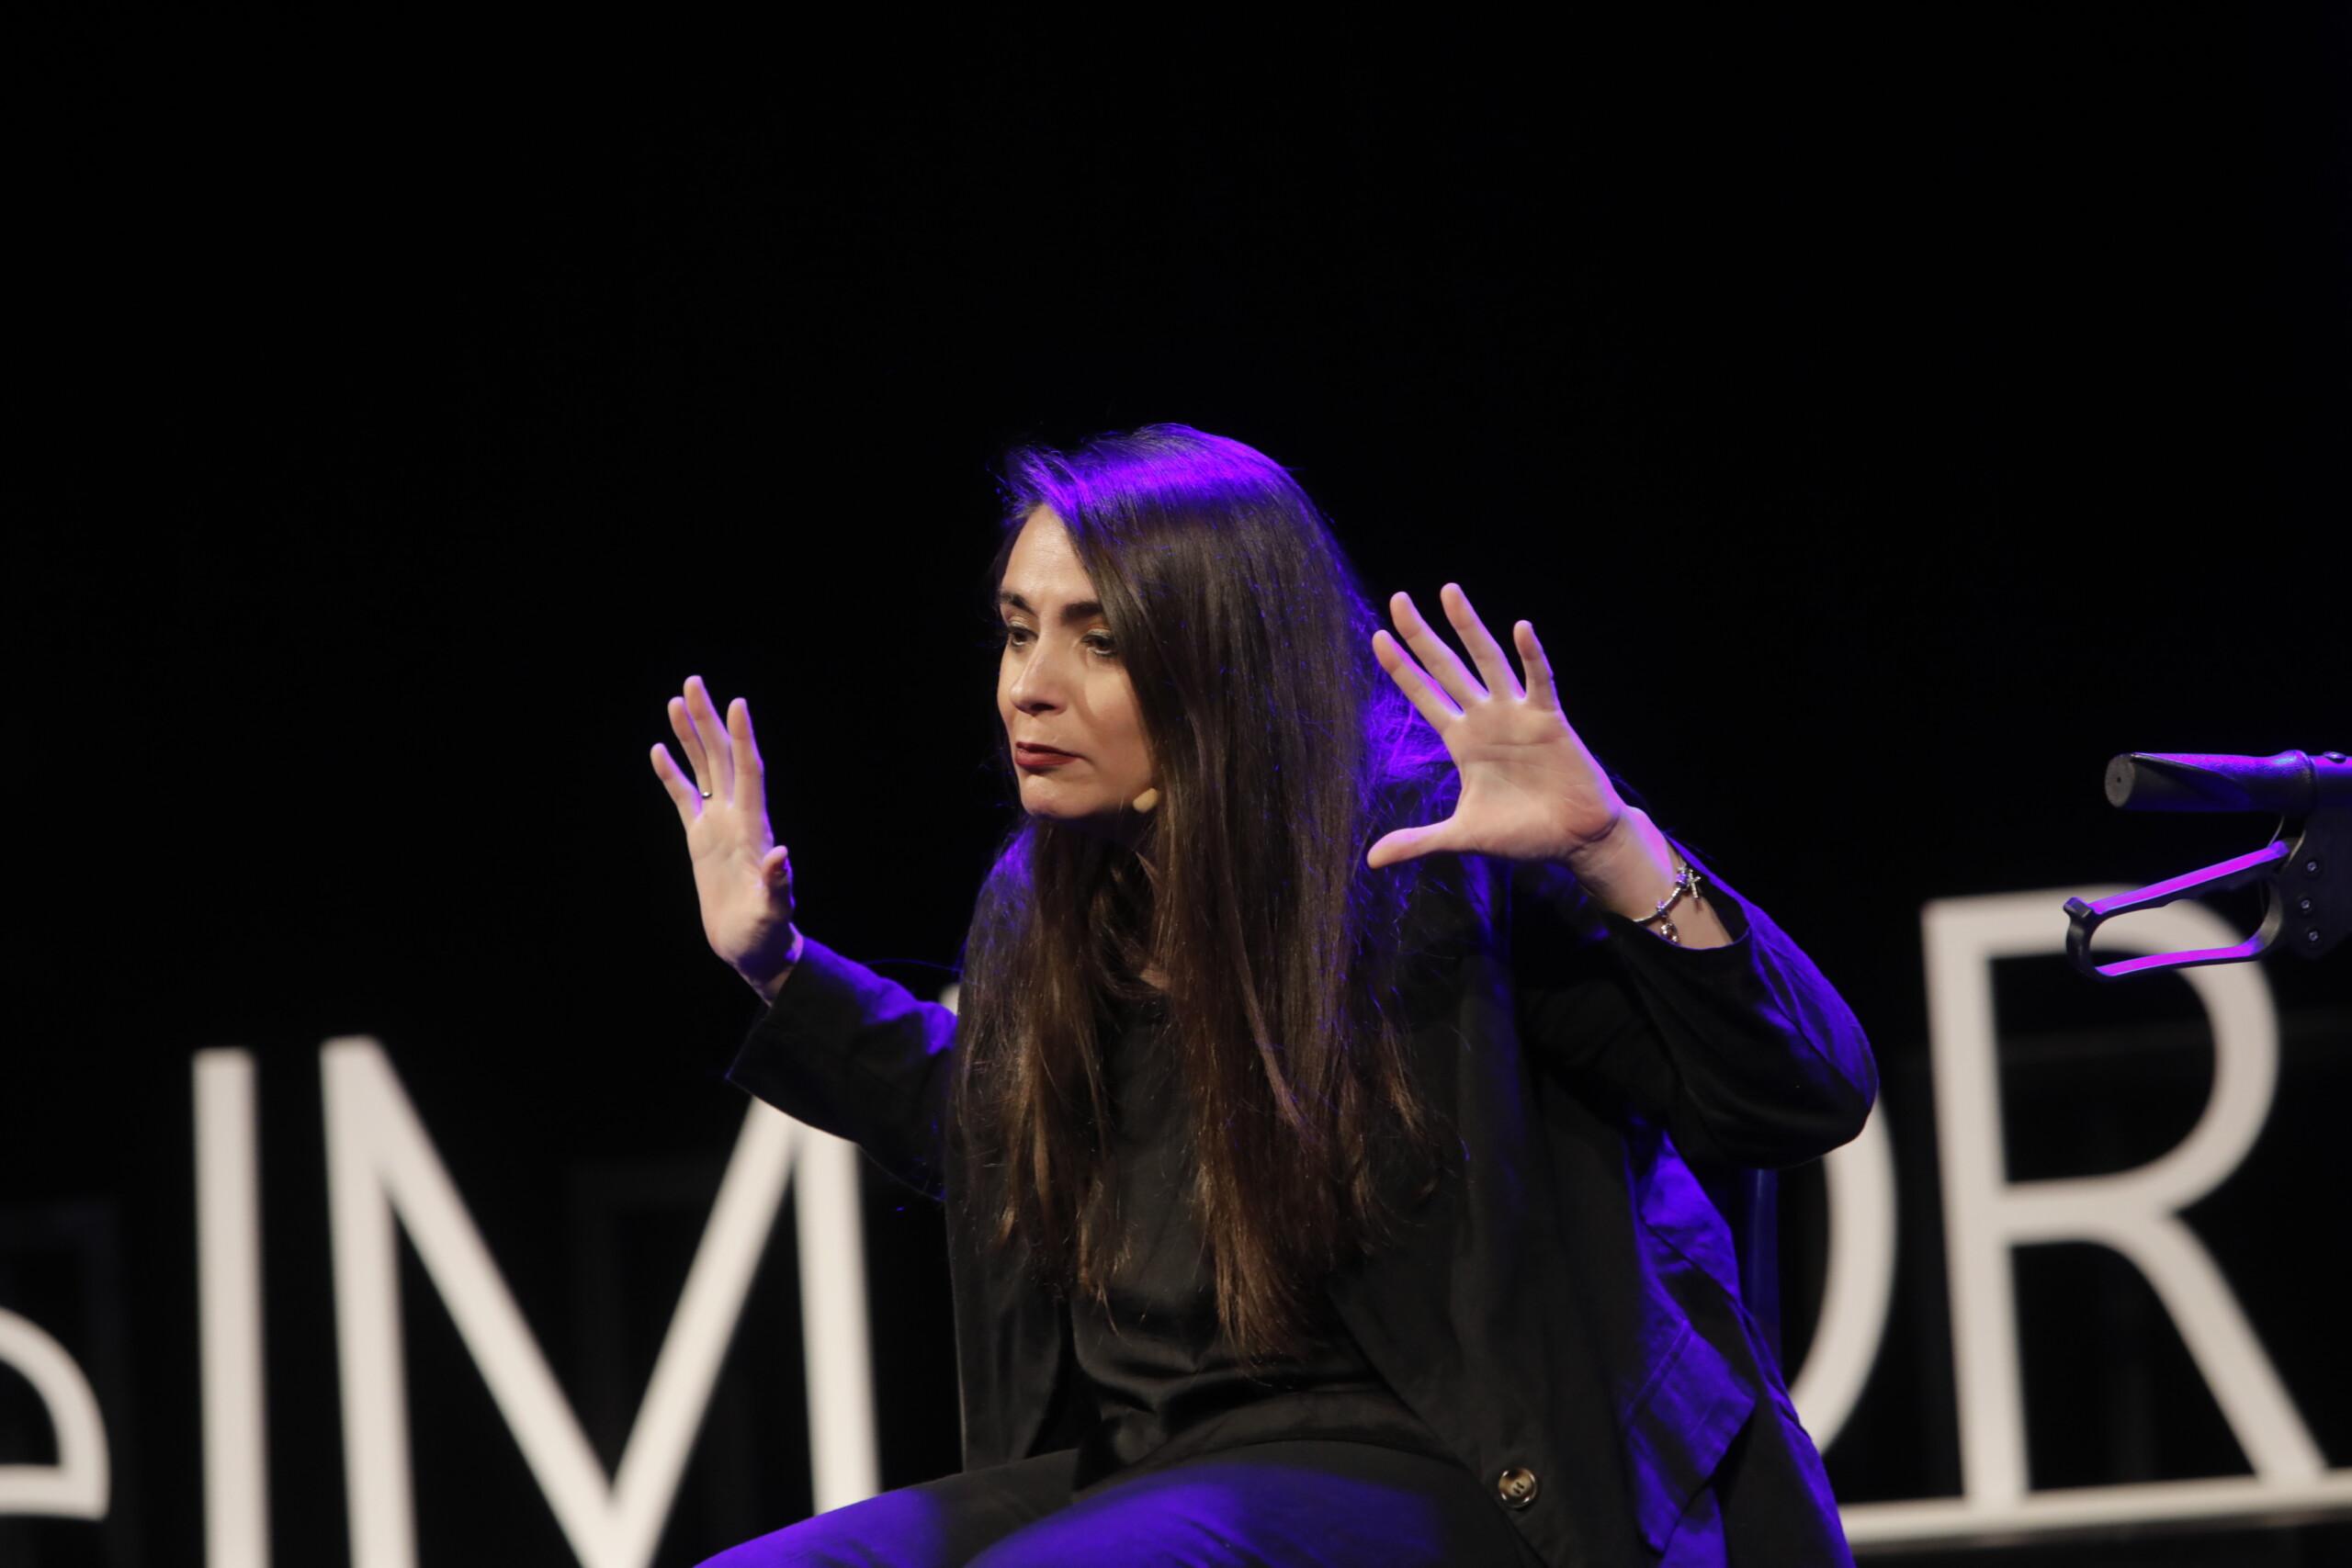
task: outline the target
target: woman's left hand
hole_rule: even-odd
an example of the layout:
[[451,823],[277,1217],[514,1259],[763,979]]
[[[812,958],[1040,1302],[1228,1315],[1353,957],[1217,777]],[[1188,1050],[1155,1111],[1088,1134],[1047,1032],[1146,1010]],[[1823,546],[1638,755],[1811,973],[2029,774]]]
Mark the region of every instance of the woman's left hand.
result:
[[1374,634],[1374,650],[1381,664],[1445,742],[1460,773],[1461,786],[1454,814],[1443,822],[1392,831],[1371,847],[1366,863],[1374,868],[1435,852],[1486,853],[1513,860],[1576,862],[1609,840],[1628,809],[1606,774],[1564,717],[1547,660],[1530,623],[1521,620],[1512,628],[1528,681],[1523,692],[1504,654],[1456,583],[1447,583],[1440,600],[1476,665],[1476,677],[1420,615],[1407,593],[1393,595],[1390,611],[1405,639],[1403,647],[1384,629]]

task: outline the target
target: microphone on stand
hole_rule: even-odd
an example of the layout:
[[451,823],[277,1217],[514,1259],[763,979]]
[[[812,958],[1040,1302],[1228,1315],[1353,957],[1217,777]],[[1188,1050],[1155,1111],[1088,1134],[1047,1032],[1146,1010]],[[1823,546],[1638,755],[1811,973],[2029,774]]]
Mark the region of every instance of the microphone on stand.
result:
[[[2346,875],[2346,856],[2352,853],[2352,765],[2339,750],[2312,755],[2290,750],[2265,758],[2231,755],[2127,753],[2109,760],[2105,779],[2106,799],[2117,809],[2278,814],[2272,842],[2261,850],[2094,903],[2070,897],[2064,908],[2070,918],[2067,954],[2080,972],[2105,982],[2167,969],[2245,961],[2262,955],[2282,938],[2299,955],[2314,960],[2333,948],[2352,923],[2352,878]],[[2091,935],[2107,919],[2252,883],[2262,888],[2266,914],[2255,935],[2233,946],[2135,957],[2103,964],[2091,962]]]

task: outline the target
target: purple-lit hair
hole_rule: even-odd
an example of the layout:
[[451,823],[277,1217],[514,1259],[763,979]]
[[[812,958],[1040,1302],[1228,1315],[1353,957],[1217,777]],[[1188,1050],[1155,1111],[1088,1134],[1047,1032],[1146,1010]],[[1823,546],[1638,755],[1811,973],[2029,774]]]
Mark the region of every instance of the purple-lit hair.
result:
[[1048,1286],[1102,1296],[1127,1230],[1115,1212],[1102,1036],[1114,1000],[1148,994],[1137,976],[1153,963],[1166,976],[1170,1043],[1191,1105],[1197,1208],[1213,1258],[1220,1318],[1237,1350],[1252,1360],[1293,1351],[1314,1327],[1323,1274],[1381,1239],[1403,1205],[1429,1190],[1444,1137],[1408,1073],[1396,1002],[1403,918],[1414,885],[1444,857],[1367,869],[1368,847],[1392,827],[1445,817],[1457,779],[1444,747],[1375,660],[1370,642],[1378,621],[1326,520],[1285,469],[1248,446],[1180,424],[1100,436],[1069,453],[1025,447],[1004,465],[1004,535],[988,583],[989,613],[1021,525],[1041,505],[1063,520],[1131,678],[1162,798],[1133,846],[1044,817],[1016,826],[977,906],[963,961],[956,1116],[972,1222],[1001,1245],[1021,1240]]

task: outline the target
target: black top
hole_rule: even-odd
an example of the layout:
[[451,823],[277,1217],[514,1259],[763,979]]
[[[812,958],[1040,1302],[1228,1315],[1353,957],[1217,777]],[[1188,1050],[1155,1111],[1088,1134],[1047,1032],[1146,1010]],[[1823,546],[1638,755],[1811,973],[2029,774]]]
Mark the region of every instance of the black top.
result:
[[[1850,1564],[1826,1470],[1792,1407],[1776,1358],[1746,1306],[1734,1233],[1699,1179],[1708,1168],[1736,1167],[1735,1198],[1763,1190],[1771,1170],[1817,1157],[1860,1132],[1877,1091],[1876,1067],[1860,1021],[1789,934],[1679,840],[1668,838],[1698,871],[1732,941],[1712,949],[1674,945],[1586,897],[1566,867],[1454,853],[1424,856],[1401,939],[1412,954],[1397,1010],[1410,1073],[1464,1157],[1387,1247],[1334,1272],[1324,1292],[1363,1355],[1489,1491],[1528,1543],[1554,1568],[1673,1560],[1722,1568],[1724,1539],[1770,1540],[1786,1562]],[[729,1077],[804,1122],[854,1141],[894,1178],[945,1203],[965,1469],[978,1470],[1083,1443],[1093,1422],[1091,1384],[1074,1357],[1070,1313],[989,1224],[1004,1192],[990,1172],[952,1156],[958,1017],[809,936],[801,962],[749,1032]],[[1023,861],[1009,852],[986,899],[1021,895]]]
[[1112,1136],[1119,1214],[1136,1231],[1132,1254],[1109,1282],[1107,1312],[1088,1294],[1073,1299],[1070,1318],[1073,1349],[1091,1388],[1099,1420],[1084,1443],[1079,1483],[1147,1461],[1153,1467],[1212,1450],[1272,1440],[1322,1438],[1363,1441],[1460,1461],[1380,1377],[1327,1302],[1317,1337],[1300,1356],[1247,1373],[1218,1328],[1212,1271],[1193,1203],[1190,1108],[1163,1033],[1166,1006],[1158,999],[1121,1006],[1106,1036],[1105,1074],[1115,1122]]

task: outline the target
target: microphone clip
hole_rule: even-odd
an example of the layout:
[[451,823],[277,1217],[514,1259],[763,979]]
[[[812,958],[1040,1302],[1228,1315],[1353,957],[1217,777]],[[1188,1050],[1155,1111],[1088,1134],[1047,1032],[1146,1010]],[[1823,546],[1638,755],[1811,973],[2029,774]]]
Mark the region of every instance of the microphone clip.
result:
[[[2352,765],[2339,750],[2312,755],[2290,750],[2267,758],[2193,754],[2127,753],[2109,760],[2104,786],[2110,806],[2132,810],[2279,813],[2272,842],[2259,850],[2096,902],[2070,897],[2064,906],[2070,920],[2067,954],[2079,972],[2109,982],[2152,972],[2256,959],[2279,942],[2308,960],[2333,950],[2352,923],[2352,877],[2346,876],[2346,856],[2352,854]],[[2262,889],[2266,913],[2255,935],[2233,946],[2138,956],[2106,964],[2092,962],[2091,936],[2108,919],[2253,883]]]

